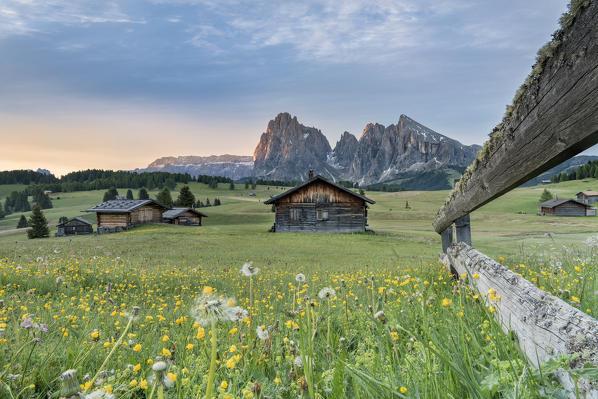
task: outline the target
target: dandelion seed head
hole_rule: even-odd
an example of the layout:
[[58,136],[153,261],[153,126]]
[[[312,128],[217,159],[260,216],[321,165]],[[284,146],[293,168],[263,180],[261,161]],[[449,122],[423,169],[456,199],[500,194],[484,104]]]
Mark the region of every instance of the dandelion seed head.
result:
[[325,287],[319,291],[318,295],[320,298],[321,299],[327,299],[329,300],[335,297],[336,296],[336,292],[333,288],[329,287]]
[[297,273],[295,277],[296,282],[302,283],[306,281],[306,278],[304,274],[300,273]]
[[259,268],[253,266],[252,263],[254,262],[248,262],[244,264],[243,265],[240,271],[243,274],[248,277],[255,275],[259,272]]

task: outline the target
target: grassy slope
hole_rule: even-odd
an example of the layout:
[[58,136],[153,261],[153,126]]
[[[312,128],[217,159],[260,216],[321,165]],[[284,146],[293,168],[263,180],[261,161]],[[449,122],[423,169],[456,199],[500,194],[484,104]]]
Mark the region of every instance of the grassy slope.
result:
[[[388,265],[404,262],[434,262],[439,249],[439,238],[430,225],[436,212],[446,195],[447,191],[385,193],[377,192],[366,193],[378,202],[369,209],[369,225],[377,234],[336,235],[270,234],[266,232],[273,222],[273,213],[262,202],[272,194],[280,192],[284,188],[260,186],[255,190],[245,190],[240,184],[234,192],[223,186],[215,190],[198,183],[191,183],[191,189],[200,199],[220,197],[224,205],[202,209],[209,216],[201,229],[188,229],[169,226],[155,226],[138,229],[124,235],[97,237],[76,237],[71,240],[91,247],[99,242],[119,244],[126,235],[128,245],[121,250],[136,253],[154,239],[161,250],[148,256],[170,260],[171,256],[192,259],[201,253],[217,261],[225,258],[235,262],[239,259],[254,258],[260,254],[277,262],[293,257],[293,262],[338,264],[349,263],[362,266],[376,262]],[[578,244],[597,230],[598,218],[566,218],[537,216],[537,202],[543,189],[547,188],[560,197],[571,197],[579,190],[598,187],[598,181],[592,179],[517,189],[472,213],[472,230],[474,245],[491,256],[504,256],[518,252],[522,245],[535,248],[539,244]],[[93,221],[93,215],[81,211],[101,201],[103,190],[73,193],[60,193],[60,200],[53,200],[55,208],[44,211],[53,229],[60,216],[84,216]],[[28,242],[22,234],[0,238],[0,249],[18,242],[18,246],[63,245],[68,240],[62,239]],[[0,230],[14,229],[20,214],[14,214],[0,221]],[[205,245],[213,251],[198,250]],[[548,232],[553,233],[553,238],[546,236]],[[405,209],[406,200],[411,208]],[[257,197],[247,195],[253,191]],[[170,234],[158,234],[167,230]]]

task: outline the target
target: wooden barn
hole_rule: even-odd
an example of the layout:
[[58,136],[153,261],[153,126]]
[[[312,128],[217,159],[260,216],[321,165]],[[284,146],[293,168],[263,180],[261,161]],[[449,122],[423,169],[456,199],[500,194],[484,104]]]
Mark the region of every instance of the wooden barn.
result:
[[61,223],[57,225],[58,229],[57,233],[54,236],[59,237],[70,235],[91,234],[93,233],[93,224],[85,219],[78,217],[76,217],[65,222]]
[[313,177],[310,171],[310,177],[308,181],[285,192],[275,196],[264,202],[266,204],[273,204],[275,208],[275,222],[272,231],[280,232],[344,233],[365,231],[367,224],[367,204],[374,204],[374,201],[336,184],[318,175]]
[[592,207],[587,204],[574,199],[552,199],[539,204],[540,208],[540,215],[545,216],[596,216],[596,208]]
[[582,191],[577,193],[576,196],[578,201],[583,202],[587,204],[598,202],[598,193],[597,191],[585,190],[587,191]]
[[164,223],[168,223],[172,224],[190,226],[202,226],[202,217],[206,217],[208,216],[192,208],[172,208],[172,209],[165,211],[162,216]]
[[144,200],[134,200],[118,199],[116,200],[110,200],[89,209],[85,212],[95,212],[97,217],[97,232],[101,234],[127,230],[137,225],[145,223],[158,223],[162,222],[162,213],[169,208],[152,199]]

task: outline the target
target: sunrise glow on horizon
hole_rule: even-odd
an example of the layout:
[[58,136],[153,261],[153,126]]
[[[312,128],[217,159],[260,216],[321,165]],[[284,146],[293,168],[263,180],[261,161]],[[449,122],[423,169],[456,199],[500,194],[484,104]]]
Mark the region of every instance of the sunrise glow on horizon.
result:
[[197,1],[97,2],[88,0],[77,2],[59,1],[38,4],[22,0],[6,0],[0,7],[0,122],[0,170],[45,168],[57,175],[89,168],[130,170],[143,167],[163,156],[228,154],[251,155],[269,120],[284,111],[297,116],[301,123],[321,129],[333,146],[345,130],[358,137],[367,122],[396,123],[400,114],[407,114],[432,129],[467,144],[482,144],[532,66],[537,49],[549,41],[568,2],[560,0],[496,3],[448,0],[408,0],[374,3],[362,0],[339,3],[314,0],[295,5],[280,1],[262,3]]

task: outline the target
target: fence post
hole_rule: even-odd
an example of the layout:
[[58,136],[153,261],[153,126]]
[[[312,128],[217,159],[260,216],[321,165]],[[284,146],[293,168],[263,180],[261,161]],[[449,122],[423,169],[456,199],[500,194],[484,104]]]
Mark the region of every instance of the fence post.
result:
[[447,253],[447,249],[452,245],[453,241],[453,226],[452,224],[444,230],[442,231],[441,235],[442,245],[442,249],[443,253]]
[[472,245],[471,239],[470,222],[470,216],[471,215],[467,214],[455,220],[456,234],[456,242],[463,242],[470,246]]

